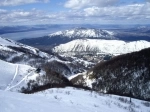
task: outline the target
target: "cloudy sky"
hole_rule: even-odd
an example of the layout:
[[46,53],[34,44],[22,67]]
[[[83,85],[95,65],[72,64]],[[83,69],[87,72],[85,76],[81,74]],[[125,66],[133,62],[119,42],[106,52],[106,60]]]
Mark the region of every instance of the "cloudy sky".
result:
[[14,25],[33,24],[150,24],[150,0],[0,0],[0,25]]

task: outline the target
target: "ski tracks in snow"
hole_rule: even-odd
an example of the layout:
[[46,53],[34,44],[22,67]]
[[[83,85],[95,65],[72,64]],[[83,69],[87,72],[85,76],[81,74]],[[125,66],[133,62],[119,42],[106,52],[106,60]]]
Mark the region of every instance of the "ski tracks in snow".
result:
[[17,86],[23,82],[24,80],[28,78],[28,76],[30,76],[34,71],[35,70],[31,71],[32,72],[28,73],[28,75],[24,76],[22,80],[20,81],[15,85],[8,88],[7,90],[9,90],[16,87]]
[[7,86],[5,90],[8,90],[14,81],[18,73],[18,71],[19,65],[17,63],[14,76],[12,80],[8,86]]

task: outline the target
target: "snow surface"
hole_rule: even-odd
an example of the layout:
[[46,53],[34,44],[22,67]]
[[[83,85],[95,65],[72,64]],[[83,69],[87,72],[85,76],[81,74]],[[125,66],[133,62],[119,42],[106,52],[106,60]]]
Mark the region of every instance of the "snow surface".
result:
[[36,80],[36,78],[39,74],[38,75],[35,71],[35,68],[32,67],[27,65],[18,64],[14,64],[10,63],[0,60],[0,89],[2,90],[6,90],[17,91],[21,89],[21,87],[26,86],[27,82],[30,80]]
[[129,102],[129,98],[127,97],[123,97],[112,95],[107,95],[99,93],[97,93],[89,91],[80,90],[73,88],[63,88],[59,89],[51,89],[41,92],[34,94],[25,94],[17,93],[6,91],[0,91],[1,95],[0,96],[0,112],[148,112],[150,111],[150,107],[149,107],[143,104],[149,104],[149,103],[144,101],[133,99],[132,98],[132,103]]
[[115,54],[113,55],[118,54],[123,54],[132,52],[141,50],[142,49],[150,47],[150,42],[142,40],[139,41],[127,42],[119,40],[111,40],[95,39],[76,39],[78,40],[74,40],[65,44],[60,44],[62,45],[56,46],[53,50],[56,52],[64,53],[67,52],[91,52],[96,51],[98,53],[102,53]]

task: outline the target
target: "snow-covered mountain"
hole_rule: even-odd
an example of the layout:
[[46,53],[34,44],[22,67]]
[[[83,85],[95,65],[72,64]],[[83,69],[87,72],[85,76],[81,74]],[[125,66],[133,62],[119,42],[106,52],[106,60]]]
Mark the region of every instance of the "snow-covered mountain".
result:
[[91,28],[74,28],[74,29],[62,31],[60,31],[50,34],[49,37],[53,37],[58,36],[72,38],[103,38],[108,39],[112,39],[116,38],[114,36],[115,33],[111,31],[104,30]]
[[90,39],[109,39],[107,40],[118,39],[115,36],[115,32],[106,30],[87,28],[75,28],[73,29],[66,30],[64,31],[60,31],[50,34],[49,35],[37,38],[25,39],[19,40],[20,43],[21,41],[21,43],[33,46],[45,45],[46,46],[54,46],[65,43],[69,42],[75,39],[81,39],[85,38]]
[[65,44],[60,44],[62,45],[57,46],[52,50],[55,52],[61,53],[72,52],[85,52],[89,53],[91,52],[98,53],[115,54],[123,54],[131,52],[138,51],[142,49],[150,47],[150,42],[142,40],[139,41],[127,42],[119,40],[102,40],[98,39],[100,40],[94,39],[76,39],[78,40],[74,40]]

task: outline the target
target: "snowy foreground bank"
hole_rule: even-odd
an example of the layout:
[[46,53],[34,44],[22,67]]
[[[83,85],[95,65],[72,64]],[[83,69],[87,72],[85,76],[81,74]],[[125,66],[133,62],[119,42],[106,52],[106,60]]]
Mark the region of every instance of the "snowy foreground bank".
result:
[[124,97],[112,95],[108,95],[100,94],[93,92],[81,90],[78,90],[74,88],[64,88],[60,89],[51,89],[41,92],[34,94],[24,94],[7,91],[0,91],[0,112],[150,112],[150,103],[148,102],[143,101],[134,99],[132,99],[132,103],[129,102],[129,98],[128,97]]

